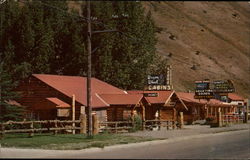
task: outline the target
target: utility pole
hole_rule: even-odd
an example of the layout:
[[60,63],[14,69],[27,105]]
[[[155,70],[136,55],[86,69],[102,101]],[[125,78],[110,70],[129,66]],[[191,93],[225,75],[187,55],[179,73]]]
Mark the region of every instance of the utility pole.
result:
[[[93,132],[92,115],[92,108],[91,104],[92,100],[91,93],[91,58],[91,54],[96,50],[95,48],[92,52],[91,40],[92,34],[108,33],[111,32],[119,32],[119,31],[115,29],[98,31],[93,31],[92,33],[91,26],[91,13],[90,4],[90,0],[87,0],[87,25],[88,29],[87,40],[87,44],[88,60],[88,64],[87,81],[87,103],[88,115],[87,113],[88,119],[88,136],[91,137],[93,136]],[[123,17],[126,18],[129,16],[125,14],[124,13]]]
[[87,81],[87,101],[88,117],[88,135],[90,138],[93,134],[92,133],[92,112],[91,99],[92,101],[91,92],[91,51],[92,53],[91,44],[91,17],[90,4],[90,0],[88,0],[87,3],[87,23],[88,29],[87,40],[88,60],[88,64]]

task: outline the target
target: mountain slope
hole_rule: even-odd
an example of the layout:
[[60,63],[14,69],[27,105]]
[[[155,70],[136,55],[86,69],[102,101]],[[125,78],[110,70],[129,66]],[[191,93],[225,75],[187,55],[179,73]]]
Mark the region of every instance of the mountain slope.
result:
[[246,2],[180,2],[175,2],[159,1],[157,2],[142,2],[147,12],[150,10],[157,26],[162,31],[157,34],[158,40],[157,49],[157,53],[169,59],[169,63],[173,65],[173,81],[174,89],[179,91],[192,90],[194,89],[194,81],[207,78],[211,80],[226,79],[233,79],[237,92],[245,97],[249,98],[250,75],[249,77],[250,53],[250,4]]
[[[194,90],[195,86],[193,81],[197,80],[208,79],[212,80],[229,79],[233,80],[236,88],[236,92],[240,94],[246,98],[250,98],[250,27],[250,3],[246,2],[225,2],[213,2],[199,1],[201,2],[181,1],[176,2],[172,1],[147,1],[142,2],[146,12],[151,11],[156,25],[159,29],[157,36],[158,40],[157,47],[157,53],[168,59],[173,68],[173,84],[175,90],[180,91]],[[79,7],[82,2],[70,1],[69,6],[80,9]]]

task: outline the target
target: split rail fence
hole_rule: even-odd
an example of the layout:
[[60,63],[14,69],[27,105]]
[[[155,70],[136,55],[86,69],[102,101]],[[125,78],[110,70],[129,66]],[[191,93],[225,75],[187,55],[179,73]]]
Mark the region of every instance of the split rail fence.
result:
[[145,129],[153,130],[155,128],[159,130],[162,128],[166,128],[167,130],[171,129],[175,129],[177,128],[177,124],[176,121],[172,120],[147,120],[143,123],[145,124],[143,125]]
[[[81,130],[83,128],[80,124],[81,121],[79,120],[72,121],[68,120],[45,120],[43,121],[9,121],[2,123],[0,123],[0,134],[2,138],[6,133],[29,133],[30,136],[33,136],[35,132],[41,133],[42,132],[52,132],[57,135],[58,131],[72,132],[77,130]],[[75,124],[75,126],[71,125],[74,124]]]
[[[28,133],[30,137],[34,136],[35,133],[51,133],[55,134],[62,133],[86,133],[87,126],[86,125],[86,120],[74,120],[76,121],[68,120],[45,120],[41,121],[10,121],[2,123],[0,123],[0,137],[4,137],[5,134],[12,133]],[[134,123],[136,122],[130,121],[118,121],[110,122],[108,121],[104,122],[96,122],[92,124],[97,124],[97,127],[93,126],[94,128],[94,132],[99,133],[107,132],[114,133],[118,133],[129,132],[139,124]],[[177,127],[176,122],[174,121],[158,120],[147,120],[143,122],[139,128],[142,130],[148,129],[149,130],[153,130],[153,128],[160,129],[166,127],[167,131],[169,129],[176,129]]]

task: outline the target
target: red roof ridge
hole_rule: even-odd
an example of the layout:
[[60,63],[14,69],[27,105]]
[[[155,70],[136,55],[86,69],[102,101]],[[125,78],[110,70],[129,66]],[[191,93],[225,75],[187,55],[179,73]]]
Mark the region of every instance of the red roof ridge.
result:
[[109,104],[102,99],[97,93],[95,93],[98,98],[105,104],[108,106],[110,106],[110,104]]
[[69,107],[71,106],[67,103],[56,97],[50,97],[46,98],[46,99],[61,107]]
[[143,97],[143,95],[141,94],[135,94],[137,95],[129,94],[100,94],[100,97],[109,104],[112,105],[129,105],[134,104],[134,105],[138,104]]

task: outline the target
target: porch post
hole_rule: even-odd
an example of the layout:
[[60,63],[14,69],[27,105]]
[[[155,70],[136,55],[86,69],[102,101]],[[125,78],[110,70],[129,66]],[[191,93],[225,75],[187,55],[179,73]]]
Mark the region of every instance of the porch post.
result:
[[173,121],[174,125],[173,123],[173,129],[177,128],[176,127],[176,110],[177,109],[173,108]]
[[221,120],[222,120],[220,108],[218,108],[217,117],[217,119],[218,127],[222,127],[222,125]]
[[145,115],[145,107],[146,106],[142,105],[142,130],[145,130],[145,118],[146,120]]
[[183,116],[183,112],[180,112],[180,129],[182,129],[184,125]]
[[158,106],[158,122],[155,123],[158,124],[158,130],[162,129],[161,128],[161,121],[160,123],[161,119],[161,107]]

